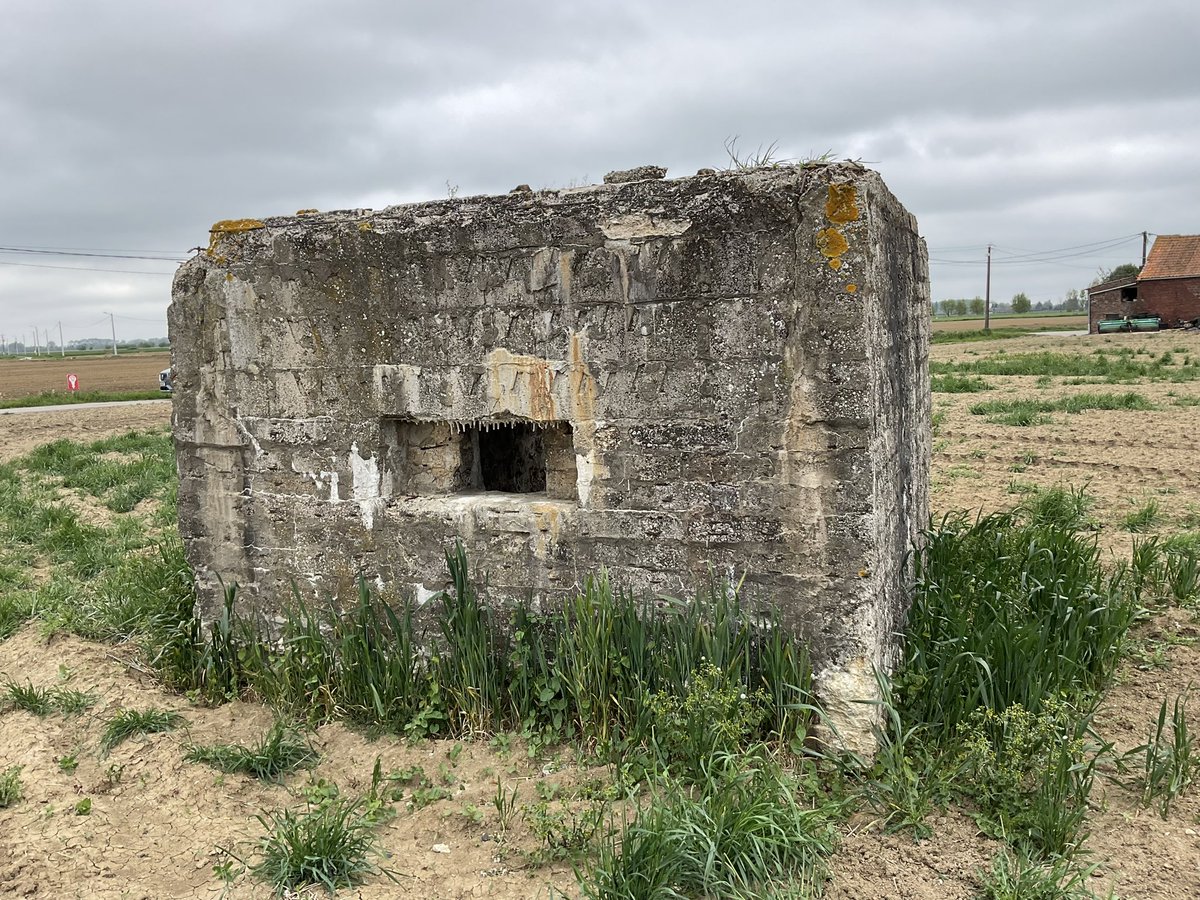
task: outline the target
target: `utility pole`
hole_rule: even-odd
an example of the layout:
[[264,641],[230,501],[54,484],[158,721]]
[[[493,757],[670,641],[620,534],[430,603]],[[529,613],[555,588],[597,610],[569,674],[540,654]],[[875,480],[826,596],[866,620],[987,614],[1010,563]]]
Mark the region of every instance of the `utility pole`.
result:
[[33,334],[35,341],[35,356],[40,356],[41,354],[40,340],[37,329],[35,326],[33,329]]
[[60,339],[60,346],[61,356],[65,359],[65,345],[63,339],[63,334],[62,330],[61,321],[58,321],[58,328]]
[[1147,256],[1148,232],[1143,230],[1142,235],[1142,259],[1141,264],[1143,268],[1146,263]]
[[992,246],[989,244],[987,248],[987,263],[985,289],[985,320],[984,329],[985,333],[990,332],[990,287],[991,265],[991,258]]
[[110,318],[110,323],[112,331],[112,339],[113,353],[114,357],[118,355],[117,342],[115,331],[115,319],[112,313],[107,313]]

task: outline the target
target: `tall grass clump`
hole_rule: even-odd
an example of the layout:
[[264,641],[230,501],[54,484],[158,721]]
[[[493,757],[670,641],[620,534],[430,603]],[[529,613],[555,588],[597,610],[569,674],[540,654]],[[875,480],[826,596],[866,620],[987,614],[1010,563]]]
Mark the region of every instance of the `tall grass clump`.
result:
[[20,801],[23,795],[23,786],[20,778],[21,766],[12,766],[0,772],[0,809],[4,809]]
[[250,871],[257,878],[271,885],[280,895],[312,885],[322,887],[331,894],[342,888],[355,886],[373,874],[390,874],[371,861],[381,855],[371,819],[365,815],[362,800],[337,799],[299,812],[289,809],[260,814],[256,817],[264,830]]
[[[235,588],[228,589],[223,610],[207,629],[182,618],[159,663],[177,686],[216,701],[248,689],[287,714],[315,724],[341,717],[368,729],[415,735],[472,735],[520,730],[540,741],[576,740],[604,754],[639,748],[644,765],[663,766],[663,746],[680,746],[690,711],[710,701],[725,703],[737,724],[717,733],[737,734],[736,744],[767,740],[799,745],[809,726],[811,671],[803,646],[770,617],[744,608],[733,586],[715,579],[692,600],[641,599],[612,585],[605,575],[585,579],[584,588],[557,607],[541,612],[522,602],[506,609],[484,603],[461,546],[446,554],[453,589],[430,601],[418,621],[412,606],[385,602],[360,581],[356,603],[344,613],[333,603],[304,604],[298,597],[288,610],[276,643],[267,643],[237,612]],[[705,685],[705,700],[691,696],[697,683]]]
[[954,374],[1083,377],[1102,379],[1111,383],[1126,383],[1138,380],[1184,382],[1200,377],[1200,369],[1164,364],[1161,360],[1139,361],[1134,359],[1132,354],[1118,353],[1111,355],[1101,352],[1090,355],[1043,351],[1020,353],[1000,353],[984,358],[960,362],[935,361],[930,363],[930,372],[934,375]]
[[[905,657],[894,679],[893,733],[903,735],[904,766],[893,766],[881,776],[895,781],[895,772],[917,773],[906,795],[893,790],[909,806],[899,814],[921,813],[934,771],[950,771],[953,791],[969,799],[980,827],[1037,863],[1076,859],[1081,844],[1088,797],[1101,753],[1089,726],[1101,692],[1111,680],[1129,628],[1150,592],[1163,582],[1161,555],[1154,547],[1111,571],[1102,566],[1095,537],[1080,531],[1087,503],[1081,491],[1057,489],[1043,493],[1022,510],[970,519],[964,515],[946,517],[927,532],[908,623]],[[991,873],[997,880],[1038,875],[1041,869],[1024,874],[1006,870]],[[1068,862],[1065,872],[1079,872],[1076,862]]]
[[939,739],[950,739],[978,707],[1000,713],[1015,703],[1036,714],[1050,697],[1088,704],[1110,680],[1129,626],[1139,606],[1140,595],[1127,584],[1123,571],[1105,572],[1095,540],[1076,531],[1071,523],[1036,518],[1027,522],[1008,512],[971,520],[962,515],[948,517],[927,534],[925,552],[918,562],[917,585],[908,621],[906,655],[895,689],[907,723],[920,723]]
[[931,390],[935,393],[972,393],[990,390],[993,386],[984,379],[977,377],[948,374],[931,377]]
[[144,710],[125,709],[118,712],[108,721],[101,736],[100,748],[102,756],[107,756],[115,747],[129,738],[137,735],[167,732],[186,724],[186,720],[179,714],[172,711],[156,708],[148,708]]
[[260,739],[250,745],[230,744],[191,745],[185,753],[186,761],[205,763],[227,773],[243,773],[262,780],[277,781],[284,775],[316,762],[318,755],[312,744],[295,729],[281,722],[277,722]]
[[701,780],[694,786],[667,781],[637,813],[633,821],[603,844],[595,861],[579,873],[582,896],[596,900],[627,898],[710,897],[721,898],[769,896],[781,883],[803,890],[802,896],[816,896],[825,876],[823,859],[832,852],[834,837],[829,806],[802,806],[797,784],[766,756],[717,754],[707,761]]

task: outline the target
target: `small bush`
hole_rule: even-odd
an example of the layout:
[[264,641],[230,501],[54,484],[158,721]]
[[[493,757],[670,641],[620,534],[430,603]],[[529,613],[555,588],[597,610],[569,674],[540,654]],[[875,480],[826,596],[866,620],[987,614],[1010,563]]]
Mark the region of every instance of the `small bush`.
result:
[[979,805],[981,826],[987,831],[1041,857],[1070,856],[1082,839],[1081,831],[1094,774],[1095,756],[1088,754],[1083,739],[1089,718],[1065,703],[1052,698],[1044,700],[1040,713],[1035,716],[1017,702],[999,712],[981,708],[972,713],[962,735],[966,753],[967,793]]

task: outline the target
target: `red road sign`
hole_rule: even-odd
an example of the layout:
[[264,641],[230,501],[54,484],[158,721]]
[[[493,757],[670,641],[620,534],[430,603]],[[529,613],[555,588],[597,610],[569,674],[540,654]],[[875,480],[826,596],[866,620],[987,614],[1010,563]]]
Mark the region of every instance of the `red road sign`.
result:
[[79,380],[77,374],[69,374],[66,376],[67,380],[68,391],[74,392],[79,389]]

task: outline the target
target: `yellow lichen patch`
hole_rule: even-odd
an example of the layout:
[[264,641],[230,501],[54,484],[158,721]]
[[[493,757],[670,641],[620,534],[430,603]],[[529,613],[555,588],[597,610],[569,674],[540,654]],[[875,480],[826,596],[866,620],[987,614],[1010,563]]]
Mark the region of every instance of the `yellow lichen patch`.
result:
[[825,206],[825,213],[829,221],[838,224],[844,224],[857,220],[860,214],[856,199],[856,190],[853,184],[845,183],[841,184],[830,184],[828,188],[828,196]]
[[363,221],[358,224],[358,231],[363,232],[371,231],[373,228],[372,224],[368,221]]
[[816,247],[825,257],[836,258],[844,254],[849,248],[848,243],[842,234],[834,228],[819,229],[816,234]]
[[304,209],[297,210],[296,215],[301,216],[317,214],[319,210],[315,208],[306,208]]
[[235,279],[232,273],[227,273],[225,277],[227,282],[230,282]]
[[215,248],[222,238],[228,235],[242,233],[265,228],[265,224],[261,221],[256,219],[236,219],[219,221],[210,226],[210,242],[207,253],[212,256]]
[[835,270],[840,269],[842,265],[842,261],[840,257],[834,257],[829,260],[829,266]]
[[855,293],[857,290],[857,285],[854,283],[848,283],[845,288],[848,293]]

